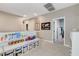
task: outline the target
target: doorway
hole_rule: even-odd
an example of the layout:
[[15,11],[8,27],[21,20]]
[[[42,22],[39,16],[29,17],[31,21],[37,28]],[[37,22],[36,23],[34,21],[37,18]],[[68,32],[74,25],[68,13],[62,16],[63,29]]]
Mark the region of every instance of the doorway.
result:
[[64,17],[60,17],[60,18],[53,19],[53,42],[56,43],[63,43],[64,45],[64,39],[65,41],[64,37],[65,27],[65,23],[64,25],[65,21],[64,23],[65,18]]
[[26,29],[28,32],[28,24],[26,24]]

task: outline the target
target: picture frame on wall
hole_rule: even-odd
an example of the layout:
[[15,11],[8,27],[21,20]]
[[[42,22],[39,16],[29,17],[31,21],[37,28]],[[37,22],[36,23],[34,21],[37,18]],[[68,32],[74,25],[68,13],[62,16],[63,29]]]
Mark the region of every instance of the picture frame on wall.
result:
[[35,30],[38,31],[40,30],[40,25],[41,24],[37,23],[35,25]]
[[50,22],[44,22],[46,23],[41,23],[41,30],[50,30]]

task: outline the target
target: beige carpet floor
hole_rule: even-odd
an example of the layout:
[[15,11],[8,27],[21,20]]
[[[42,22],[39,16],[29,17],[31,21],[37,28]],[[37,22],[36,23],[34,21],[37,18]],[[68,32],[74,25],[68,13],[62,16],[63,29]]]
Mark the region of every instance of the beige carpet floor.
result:
[[41,40],[40,43],[39,47],[34,48],[30,50],[30,51],[24,54],[23,56],[70,56],[71,52],[70,53],[71,49],[67,47],[66,48],[63,44],[57,43],[59,44],[55,43],[56,44],[49,43],[45,41]]

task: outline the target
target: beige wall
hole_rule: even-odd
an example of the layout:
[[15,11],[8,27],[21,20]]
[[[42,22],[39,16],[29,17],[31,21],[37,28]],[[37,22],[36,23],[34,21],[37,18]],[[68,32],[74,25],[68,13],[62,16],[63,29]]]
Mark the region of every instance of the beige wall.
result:
[[[52,37],[51,33],[52,35],[52,31],[50,30],[41,30],[41,28],[39,33],[41,38],[51,41],[53,41],[51,37]],[[40,21],[40,29],[41,27],[41,23],[46,22],[51,22],[51,20],[47,20],[49,19],[43,16],[41,16],[37,19]]]
[[[65,19],[65,44],[71,46],[72,44],[71,43],[70,34],[73,29],[76,28],[79,30],[79,4],[66,8],[62,9],[58,11],[49,13],[49,14],[42,15],[41,17],[39,16],[40,17],[36,20],[40,20],[40,23],[45,22],[46,22],[50,21],[52,24],[52,19],[59,18],[59,17],[63,17],[64,15]],[[52,29],[50,30],[40,30],[40,34],[39,32],[41,38],[46,39],[44,40],[52,41],[52,35],[53,37],[52,33]],[[31,25],[32,25],[32,24],[31,23]],[[52,25],[51,24],[51,26],[52,26]]]
[[[48,22],[48,21],[52,22],[52,19],[57,18],[64,16],[65,16],[65,44],[70,45],[71,47],[70,33],[72,30],[72,29],[77,28],[79,31],[79,3],[78,5],[72,6],[58,11],[49,13],[50,14],[46,14],[38,17],[37,20],[40,20],[40,24],[43,22]],[[9,14],[8,13],[0,12],[0,32],[6,32],[10,31],[8,32],[13,31],[25,31],[26,29],[25,28],[25,24],[28,23],[29,27],[30,32],[31,31],[34,31],[35,29],[34,24],[35,26],[35,20],[37,19],[28,20],[30,21],[25,23],[24,25],[22,22],[23,21],[20,17]],[[50,30],[40,30],[39,33],[40,37],[45,39],[46,40],[52,41],[52,35],[53,37],[52,33],[52,29]]]
[[[46,19],[44,19],[45,21],[48,20],[51,22],[52,19],[61,17],[65,16],[65,44],[71,46],[70,32],[75,28],[77,28],[79,31],[79,3],[78,5],[72,6],[58,11],[54,12],[44,15],[42,16]],[[49,31],[47,32],[46,30],[43,34],[44,34],[44,37],[46,35],[47,36],[48,32],[50,33],[48,34],[51,36],[52,35],[50,31]],[[53,37],[51,37],[48,39],[47,40],[51,39]],[[46,33],[47,33],[47,34],[46,34]]]
[[29,31],[34,31],[35,29],[35,20],[31,20],[30,19],[29,24],[28,26],[30,27],[28,27]]
[[30,19],[32,20],[27,21],[29,20],[25,21],[24,26],[26,31],[26,24],[28,24],[28,31],[35,31],[35,19]]
[[4,32],[17,31],[23,31],[24,30],[22,22],[23,21],[19,18],[21,17],[16,16],[3,12],[0,11],[0,32]]

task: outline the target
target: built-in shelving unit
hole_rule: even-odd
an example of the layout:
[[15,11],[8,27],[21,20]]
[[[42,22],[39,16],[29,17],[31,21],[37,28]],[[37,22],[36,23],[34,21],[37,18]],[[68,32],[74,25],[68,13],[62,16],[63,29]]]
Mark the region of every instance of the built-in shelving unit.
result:
[[36,32],[9,32],[7,33],[0,33],[0,56],[17,56],[22,55],[27,52],[36,47],[39,46],[39,39],[37,37]]

